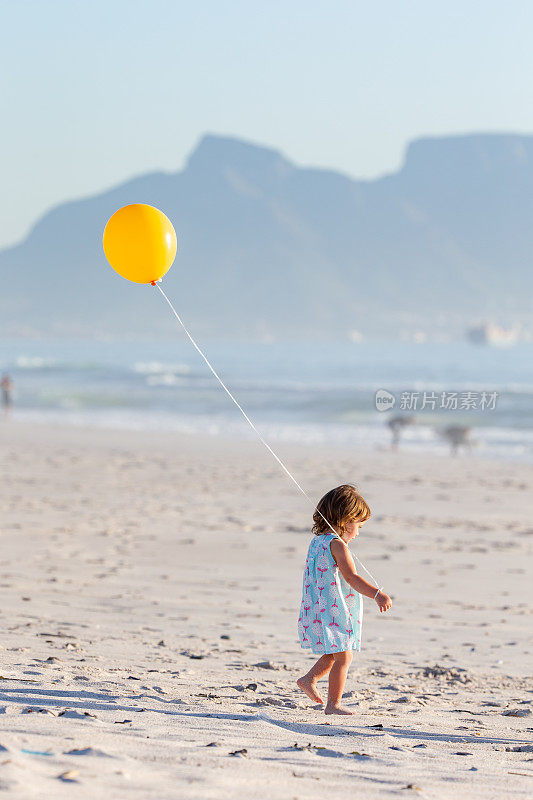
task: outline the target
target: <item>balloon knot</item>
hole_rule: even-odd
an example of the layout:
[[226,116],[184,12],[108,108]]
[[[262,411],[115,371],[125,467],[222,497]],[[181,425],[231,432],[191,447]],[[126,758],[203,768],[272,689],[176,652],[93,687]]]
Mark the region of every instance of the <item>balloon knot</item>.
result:
[[156,286],[156,281],[153,280],[150,282],[152,286]]

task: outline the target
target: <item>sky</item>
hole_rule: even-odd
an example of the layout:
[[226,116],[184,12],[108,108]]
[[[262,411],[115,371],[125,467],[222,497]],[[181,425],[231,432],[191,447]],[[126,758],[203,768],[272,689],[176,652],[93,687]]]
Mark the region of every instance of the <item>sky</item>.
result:
[[420,136],[475,132],[533,133],[533,4],[528,0],[445,0],[364,0],[193,0],[0,0],[0,87],[3,113],[1,159],[0,248],[21,240],[44,211],[64,201],[95,194],[139,174],[157,170],[179,171],[204,132],[230,135],[279,149],[296,164],[329,167],[357,177],[374,177],[400,168],[407,142]]

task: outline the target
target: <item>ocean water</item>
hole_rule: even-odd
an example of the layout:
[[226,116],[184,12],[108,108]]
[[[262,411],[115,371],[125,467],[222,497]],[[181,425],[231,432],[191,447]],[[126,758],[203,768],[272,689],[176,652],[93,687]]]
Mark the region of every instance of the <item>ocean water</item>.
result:
[[[387,422],[394,415],[411,414],[416,422],[403,430],[400,446],[404,450],[448,454],[451,448],[441,432],[448,426],[468,426],[471,430],[471,457],[480,456],[533,461],[533,343],[521,343],[508,348],[481,347],[468,343],[349,342],[314,344],[303,342],[248,343],[207,341],[198,343],[267,441],[273,444],[280,441],[388,448],[392,439]],[[0,342],[0,370],[10,373],[15,385],[13,416],[22,420],[127,429],[168,430],[250,438],[256,436],[188,341],[179,333],[174,340],[142,342],[17,340]],[[395,405],[386,411],[376,408],[376,392],[382,390],[394,397]]]

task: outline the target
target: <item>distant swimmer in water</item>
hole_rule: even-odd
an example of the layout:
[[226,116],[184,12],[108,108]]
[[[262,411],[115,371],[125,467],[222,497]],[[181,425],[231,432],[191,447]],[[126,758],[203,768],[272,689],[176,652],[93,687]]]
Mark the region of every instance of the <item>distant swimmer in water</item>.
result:
[[12,397],[13,383],[11,379],[7,373],[4,373],[0,381],[0,386],[2,397],[2,405],[5,417],[7,417],[10,412],[12,405]]

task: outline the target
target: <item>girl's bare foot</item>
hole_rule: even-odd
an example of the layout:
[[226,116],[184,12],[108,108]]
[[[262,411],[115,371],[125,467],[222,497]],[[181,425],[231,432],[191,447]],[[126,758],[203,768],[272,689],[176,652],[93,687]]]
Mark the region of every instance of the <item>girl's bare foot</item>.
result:
[[316,684],[310,679],[306,677],[308,676],[303,676],[296,681],[299,688],[312,700],[317,703],[323,704],[323,700],[318,693],[316,689]]
[[353,715],[354,712],[342,706],[335,706],[328,703],[325,708],[325,714],[349,715]]

